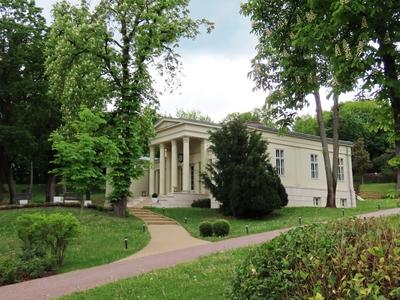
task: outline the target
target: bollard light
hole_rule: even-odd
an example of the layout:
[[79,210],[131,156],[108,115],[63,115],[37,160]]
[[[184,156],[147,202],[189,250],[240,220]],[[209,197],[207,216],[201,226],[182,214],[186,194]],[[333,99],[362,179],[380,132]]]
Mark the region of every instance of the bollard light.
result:
[[342,217],[344,217],[345,213],[344,209],[342,209]]
[[126,236],[124,240],[125,244],[125,249],[128,249],[128,239]]
[[249,234],[249,225],[245,225],[246,233],[247,234]]
[[146,226],[144,222],[142,226],[143,232],[147,231],[146,230]]
[[378,205],[378,210],[382,209],[381,208],[381,205],[379,203]]
[[186,216],[184,219],[184,223],[187,224],[188,218]]
[[165,207],[163,207],[162,212],[164,216],[165,214]]
[[302,223],[302,219],[303,218],[299,217],[299,224],[301,227]]

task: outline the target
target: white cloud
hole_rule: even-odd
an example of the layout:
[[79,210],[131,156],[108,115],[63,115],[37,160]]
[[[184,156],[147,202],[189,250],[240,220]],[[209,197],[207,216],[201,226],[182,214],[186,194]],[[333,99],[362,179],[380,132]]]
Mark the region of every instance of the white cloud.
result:
[[235,112],[242,112],[249,111],[264,104],[266,93],[258,91],[253,92],[254,82],[246,76],[251,69],[250,64],[250,59],[246,56],[238,56],[230,58],[219,54],[203,53],[205,54],[188,54],[182,56],[183,66],[183,76],[181,79],[182,87],[178,89],[171,94],[166,94],[160,97],[160,112],[168,114],[174,115],[177,109],[181,109],[189,110],[194,109],[208,115],[215,121],[221,121],[228,113]]

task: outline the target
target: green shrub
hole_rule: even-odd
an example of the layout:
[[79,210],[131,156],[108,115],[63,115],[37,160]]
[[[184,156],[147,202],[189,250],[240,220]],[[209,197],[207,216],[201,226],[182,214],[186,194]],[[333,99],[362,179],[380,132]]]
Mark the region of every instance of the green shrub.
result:
[[15,282],[17,277],[17,262],[15,259],[11,259],[4,257],[0,257],[0,285],[10,284]]
[[211,200],[209,199],[198,199],[200,200],[195,200],[191,205],[191,207],[196,208],[211,208]]
[[213,225],[212,223],[208,221],[203,221],[205,222],[201,222],[199,226],[200,235],[203,237],[213,236]]
[[219,219],[221,220],[216,220],[213,224],[213,231],[216,236],[225,236],[229,234],[230,230],[230,226],[229,222],[223,219]]
[[238,269],[229,295],[231,299],[400,299],[400,219],[396,217],[387,219],[374,219],[365,221],[357,219],[345,220],[335,223],[314,225],[295,229],[257,248],[252,252]]
[[21,216],[17,218],[17,228],[18,236],[22,242],[22,257],[34,257],[45,258],[48,254],[53,258],[56,266],[60,266],[63,264],[64,254],[70,240],[78,234],[79,224],[78,220],[71,214],[64,214],[56,213],[47,215],[43,214],[30,214]]
[[288,202],[288,197],[280,178],[271,163],[267,151],[267,141],[264,140],[260,132],[253,130],[249,130],[244,121],[239,118],[235,118],[224,123],[221,128],[212,131],[210,135],[210,149],[216,159],[211,161],[207,164],[206,171],[201,176],[205,186],[217,200],[221,204],[220,211],[225,215],[243,218],[262,217],[270,213],[274,210],[285,206]]

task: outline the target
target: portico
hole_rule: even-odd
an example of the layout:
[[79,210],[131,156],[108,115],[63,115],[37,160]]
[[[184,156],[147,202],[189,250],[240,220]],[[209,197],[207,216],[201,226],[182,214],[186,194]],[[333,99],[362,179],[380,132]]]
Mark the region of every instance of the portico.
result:
[[149,187],[149,195],[156,193],[160,196],[166,195],[170,193],[178,193],[201,194],[206,192],[204,187],[201,182],[201,178],[200,174],[205,171],[205,167],[208,159],[208,148],[206,139],[191,136],[184,136],[175,139],[161,142],[152,141],[150,147]]

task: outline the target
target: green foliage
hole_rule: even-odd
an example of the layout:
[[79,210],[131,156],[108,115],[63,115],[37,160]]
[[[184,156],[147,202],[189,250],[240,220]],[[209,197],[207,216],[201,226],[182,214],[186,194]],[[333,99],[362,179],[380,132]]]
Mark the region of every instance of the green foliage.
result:
[[[20,216],[17,220],[17,226],[18,236],[22,242],[22,256],[23,260],[30,260],[38,258],[44,258],[49,257],[54,259],[54,263],[53,267],[60,267],[63,263],[65,251],[70,241],[77,236],[79,229],[79,223],[76,217],[75,217],[70,214],[62,214],[56,213],[51,215],[37,214],[26,215]],[[40,260],[37,265],[41,265]]]
[[199,224],[199,228],[200,236],[204,237],[208,237],[213,235],[213,225],[212,223],[208,221],[204,221]]
[[219,237],[228,235],[230,231],[230,224],[227,220],[221,219],[214,221],[212,225],[212,230],[215,235]]
[[92,109],[103,111],[108,104],[113,104],[113,109],[107,122],[108,136],[118,148],[118,158],[109,165],[111,184],[113,188],[110,199],[113,203],[115,213],[120,216],[124,216],[132,179],[136,179],[143,175],[145,165],[141,159],[148,150],[148,140],[153,134],[154,108],[157,103],[157,92],[154,88],[154,81],[150,71],[152,67],[165,77],[169,87],[173,88],[179,66],[179,56],[175,49],[182,38],[194,38],[199,34],[201,25],[206,24],[211,31],[212,24],[206,20],[191,19],[187,1],[176,0],[168,1],[155,1],[150,5],[144,0],[124,0],[122,1],[101,1],[92,11],[87,1],[82,1],[79,8],[64,1],[56,3],[53,11],[54,19],[47,45],[47,72],[50,79],[50,89],[52,94],[61,96],[65,121],[76,118],[79,107],[83,104]]
[[202,175],[205,185],[221,204],[221,211],[226,215],[231,215],[239,217],[246,217],[263,216],[269,213],[274,209],[278,209],[287,204],[287,195],[281,182],[274,169],[270,163],[267,152],[267,144],[262,138],[260,133],[253,131],[249,131],[243,121],[236,119],[225,124],[219,129],[211,132],[210,139],[211,144],[210,148],[216,159],[210,162],[207,166],[207,173]]
[[83,106],[77,119],[67,125],[69,126],[54,132],[51,136],[51,140],[53,144],[53,149],[56,153],[54,163],[56,166],[55,173],[63,178],[75,190],[81,193],[104,186],[105,182],[105,174],[104,170],[118,159],[119,149],[114,143],[106,134],[104,128],[106,122],[103,115],[99,113],[94,113]]
[[200,121],[212,123],[213,122],[211,118],[207,115],[202,114],[200,111],[196,110],[192,110],[186,111],[182,109],[178,109],[176,112],[176,117],[179,118],[191,120],[195,120]]
[[230,294],[230,299],[309,299],[320,294],[320,299],[384,299],[398,299],[398,287],[400,283],[400,254],[398,247],[400,240],[399,217],[384,219],[371,219],[366,221],[358,219],[350,219],[324,225],[313,225],[292,230],[288,233],[282,235],[252,252],[238,270]]
[[352,163],[353,171],[354,175],[362,175],[370,168],[371,164],[370,156],[368,152],[365,148],[364,140],[363,138],[359,138],[354,145],[352,151]]
[[15,282],[18,275],[17,274],[17,260],[15,259],[11,259],[7,257],[0,257],[0,286],[3,285],[13,283]]
[[[6,0],[0,0],[0,124],[0,180],[0,184],[3,184],[7,177],[13,176],[18,169],[18,179],[27,180],[26,171],[32,161],[37,177],[42,180],[46,180],[51,158],[50,146],[48,139],[50,132],[59,125],[59,103],[48,97],[47,92],[47,79],[44,75],[44,46],[47,28],[45,20],[41,14],[41,9],[35,6],[34,1],[22,0],[18,1]],[[11,203],[14,195],[11,195]],[[9,188],[11,194],[13,189]]]
[[240,113],[236,112],[234,113],[230,113],[223,119],[222,123],[226,123],[231,121],[235,119],[239,119],[245,123],[250,122],[254,122],[262,124],[270,128],[276,128],[276,125],[270,113],[269,107],[268,109],[266,105],[261,108],[257,108],[252,111]]
[[204,208],[210,208],[211,206],[211,201],[208,197],[207,199],[201,199],[193,201],[193,204],[192,202],[191,207]]

